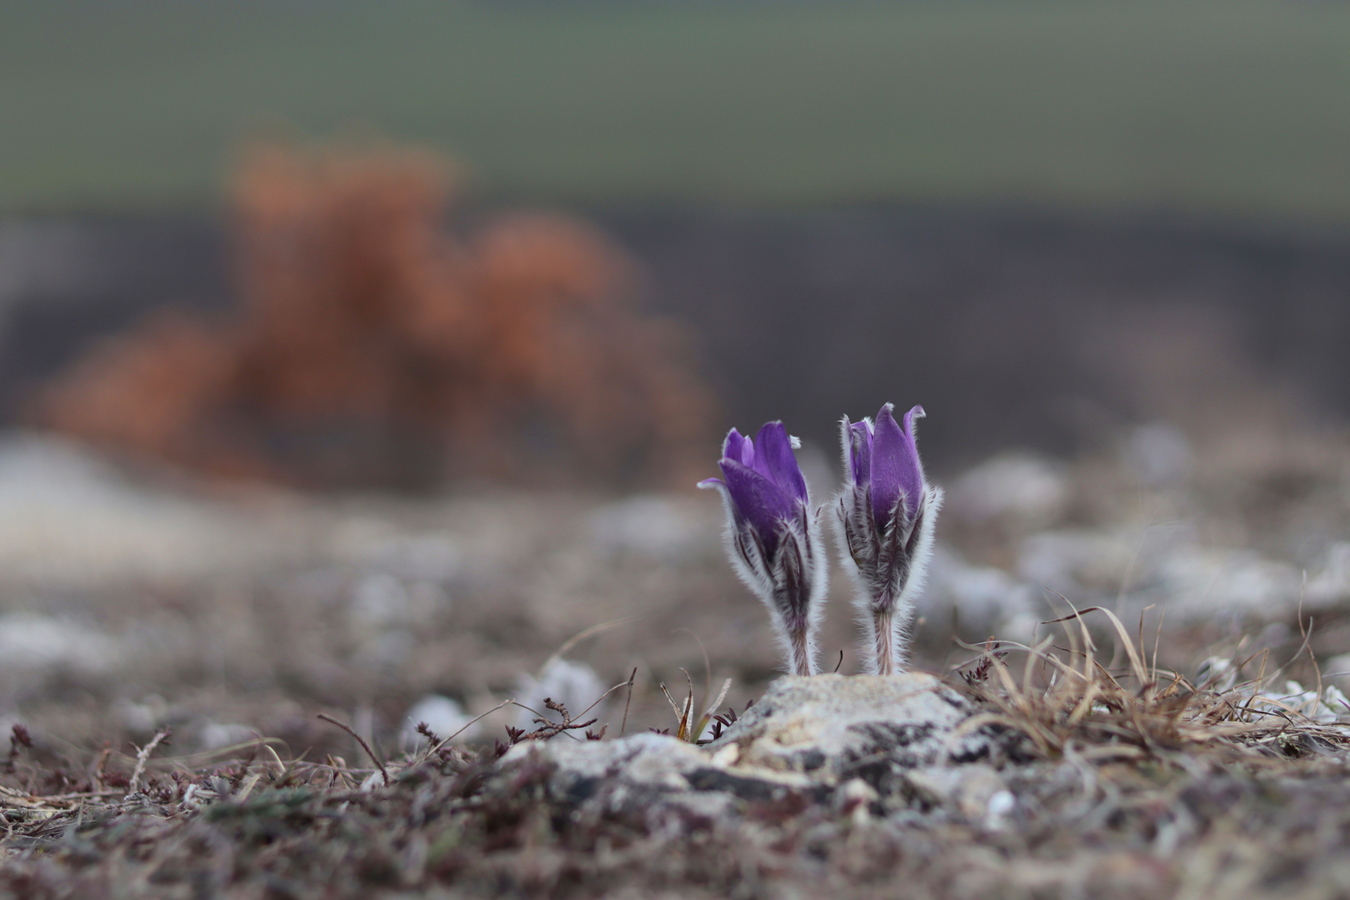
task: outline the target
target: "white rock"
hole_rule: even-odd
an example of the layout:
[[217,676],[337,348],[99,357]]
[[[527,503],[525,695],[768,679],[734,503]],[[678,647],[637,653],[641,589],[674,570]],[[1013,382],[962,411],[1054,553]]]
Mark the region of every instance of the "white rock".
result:
[[[747,804],[795,796],[829,806],[860,821],[870,818],[875,803],[906,806],[924,789],[954,813],[976,822],[999,821],[1004,812],[994,799],[1008,789],[990,764],[976,762],[989,755],[994,743],[982,732],[961,728],[974,711],[967,701],[928,674],[890,676],[827,676],[781,678],[720,740],[701,747],[664,735],[645,733],[614,740],[584,741],[563,734],[545,742],[525,742],[510,749],[499,764],[505,767],[542,763],[550,766],[549,788],[571,804],[629,809],[659,820],[674,805],[706,815],[735,815]],[[907,777],[921,769],[914,782]]]
[[879,800],[880,796],[870,785],[860,778],[852,778],[843,783],[835,794],[835,806],[838,812],[851,814],[855,823],[865,822],[870,816],[871,804]]
[[514,745],[502,759],[503,764],[521,760],[536,753],[556,765],[571,779],[619,779],[676,790],[687,790],[691,787],[684,776],[712,764],[710,755],[693,745],[670,736],[647,732],[611,741],[595,741],[556,739],[544,743],[529,741]]
[[408,623],[412,617],[412,602],[408,592],[400,581],[387,573],[376,572],[364,576],[354,585],[349,605],[349,614],[354,628],[358,630],[376,629]]
[[1350,690],[1350,654],[1343,654],[1328,659],[1321,664],[1322,676],[1325,682],[1334,685],[1343,691]]
[[989,798],[985,814],[984,827],[990,830],[1001,830],[1007,828],[1011,823],[1011,818],[1016,808],[1016,796],[1010,791],[1004,790],[996,793]]
[[442,740],[458,733],[457,740],[468,740],[478,733],[478,723],[469,726],[472,719],[455,699],[440,695],[427,695],[418,700],[409,710],[405,717],[401,731],[401,739],[405,747],[415,747],[427,740],[416,730],[419,724],[424,723]]
[[1069,499],[1068,485],[1061,466],[1037,456],[1017,452],[999,455],[968,471],[952,484],[948,493],[948,508],[953,514],[977,522],[1004,520],[1030,528],[1044,527],[1062,518]]
[[1026,640],[1043,610],[1037,590],[1000,569],[970,565],[950,548],[938,545],[930,563],[928,584],[919,602],[920,615],[942,622],[950,620],[954,613],[964,633],[977,632],[981,638],[992,634],[1002,639]]
[[407,581],[442,583],[452,581],[464,574],[466,568],[465,555],[457,538],[449,533],[431,532],[390,536],[368,548],[371,562]]
[[991,802],[998,794],[1008,793],[1007,786],[992,766],[980,764],[958,766],[925,766],[907,773],[907,780],[917,795],[931,805],[948,807],[972,822],[982,822],[989,817]]
[[164,698],[156,694],[151,694],[136,702],[126,699],[119,700],[115,705],[114,710],[117,718],[125,728],[134,733],[150,734],[157,730],[164,722],[169,714],[169,707]]
[[222,748],[246,743],[258,739],[257,731],[245,725],[234,723],[224,723],[207,720],[198,726],[198,740],[202,750],[217,750]]
[[1219,692],[1230,690],[1237,684],[1238,668],[1234,662],[1229,658],[1217,656],[1211,656],[1202,661],[1196,670],[1195,685]]
[[1016,575],[1035,587],[1048,589],[1076,599],[1086,592],[1106,592],[1112,594],[1118,591],[1137,560],[1138,546],[1111,535],[1087,530],[1065,530],[1036,534],[1024,541],[1018,555]]
[[1337,542],[1328,548],[1320,563],[1309,577],[1304,597],[1306,609],[1326,609],[1345,605],[1350,602],[1350,542]]
[[973,712],[968,702],[929,674],[913,673],[895,676],[844,676],[782,677],[771,684],[766,694],[711,746],[717,748],[735,743],[740,749],[739,765],[806,773],[819,780],[832,781],[849,774],[859,761],[883,759],[906,769],[948,761],[973,761],[989,753],[988,741],[979,734],[961,734],[956,730]]
[[805,775],[754,768],[721,766],[723,757],[668,735],[642,733],[615,740],[590,741],[558,736],[546,742],[526,742],[515,745],[500,761],[505,766],[537,760],[557,767],[550,780],[555,789],[576,803],[598,803],[609,808],[632,808],[657,817],[672,804],[707,815],[731,814],[738,800],[767,800],[802,792],[813,793],[823,799],[828,790]]
[[114,467],[73,442],[35,434],[0,432],[0,569],[7,578],[31,579],[47,585],[104,586],[114,579],[198,577],[231,565],[254,564],[283,556],[291,545],[277,539],[270,521],[223,504],[132,483]]
[[1280,715],[1296,713],[1318,723],[1331,723],[1350,717],[1350,701],[1341,690],[1332,685],[1325,685],[1320,695],[1314,688],[1305,688],[1297,681],[1290,680],[1285,682],[1284,691],[1267,689],[1254,694],[1250,707]]
[[662,496],[649,495],[629,498],[603,507],[591,514],[590,531],[593,542],[601,552],[613,554],[634,553],[657,560],[678,561],[702,550],[714,550],[717,546],[716,528],[710,528],[707,516],[683,502]]
[[1146,598],[1146,602],[1165,601],[1167,616],[1178,616],[1183,622],[1209,618],[1218,613],[1228,616],[1249,616],[1269,620],[1281,618],[1296,608],[1302,594],[1302,575],[1292,566],[1265,559],[1250,551],[1187,547],[1183,545],[1164,557],[1157,566],[1157,598]]
[[536,713],[552,722],[561,722],[561,716],[545,707],[544,699],[551,699],[564,705],[573,719],[581,720],[604,717],[606,704],[595,705],[609,688],[590,667],[582,663],[556,658],[549,661],[537,677],[525,676],[520,680],[517,699],[526,709],[520,709],[517,718],[517,726],[533,731]]
[[0,615],[0,667],[24,670],[55,670],[64,669],[88,673],[104,672],[122,661],[125,655],[121,642],[111,636],[74,621],[60,619],[35,613],[22,612]]

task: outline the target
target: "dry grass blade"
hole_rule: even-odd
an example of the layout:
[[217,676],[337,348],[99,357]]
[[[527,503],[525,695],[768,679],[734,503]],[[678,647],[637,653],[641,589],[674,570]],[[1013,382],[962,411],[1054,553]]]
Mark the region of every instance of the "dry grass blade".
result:
[[[1310,702],[1286,703],[1261,692],[1262,681],[1227,690],[1193,686],[1181,675],[1150,666],[1119,619],[1109,611],[1095,608],[1078,611],[1048,624],[1064,623],[1070,647],[1054,649],[1047,639],[1034,647],[1009,643],[985,645],[973,669],[980,677],[968,678],[963,686],[988,712],[971,719],[962,730],[990,726],[1010,729],[1024,736],[1042,757],[1076,756],[1096,762],[1173,758],[1178,753],[1194,754],[1202,750],[1214,761],[1271,755],[1279,738],[1297,731],[1345,744],[1347,736],[1309,719]],[[1106,617],[1128,667],[1116,675],[1100,662],[1083,617],[1096,611]],[[1011,649],[1026,655],[1021,678],[1015,678],[1004,657]]]
[[732,684],[732,678],[726,678],[716,698],[709,704],[700,718],[690,740],[698,741],[727,695]]
[[364,739],[350,726],[339,720],[321,713],[316,717],[340,728],[354,738],[379,770],[383,779],[383,784],[387,786],[391,783],[388,772],[383,762]]
[[133,793],[140,789],[140,781],[144,773],[150,757],[154,751],[171,733],[170,729],[164,728],[157,732],[151,740],[138,752],[136,765],[129,781],[129,791]]
[[626,728],[632,700],[637,671],[637,667],[634,667],[626,684],[628,689],[626,697],[623,717],[621,725],[620,738],[626,734]]
[[514,705],[520,706],[514,699],[508,699],[466,722],[463,726],[448,736],[443,738],[425,752],[422,759],[428,759],[472,726],[488,716],[508,706]]

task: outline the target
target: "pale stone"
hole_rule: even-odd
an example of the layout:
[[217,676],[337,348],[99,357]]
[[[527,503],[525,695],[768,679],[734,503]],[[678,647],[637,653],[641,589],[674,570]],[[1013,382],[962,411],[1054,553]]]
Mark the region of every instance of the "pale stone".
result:
[[545,707],[544,700],[550,699],[565,706],[573,720],[605,717],[603,698],[609,687],[589,665],[560,658],[555,658],[548,661],[537,677],[526,675],[521,677],[518,687],[519,708],[516,725],[529,731],[534,729],[536,717],[556,724],[561,722],[560,714]]
[[1067,507],[1070,495],[1069,485],[1061,466],[1051,461],[1025,453],[1013,452],[997,456],[968,471],[951,485],[947,502],[953,515],[977,522],[996,520],[1018,525],[1025,529],[1042,528],[1061,519]]
[[890,808],[918,799],[976,822],[986,819],[992,797],[1007,789],[990,764],[973,764],[990,756],[994,741],[985,731],[965,725],[975,712],[969,701],[931,675],[917,673],[894,676],[845,676],[784,677],[771,684],[766,694],[716,741],[701,747],[664,734],[644,733],[607,741],[582,741],[560,735],[546,742],[526,742],[513,747],[502,759],[503,766],[543,763],[553,766],[549,788],[576,805],[639,810],[654,816],[673,805],[707,815],[734,814],[744,803],[773,802],[796,796],[814,804],[827,804],[862,821],[872,814],[876,802]]
[[683,775],[711,764],[708,754],[693,745],[670,736],[651,733],[642,733],[611,741],[580,741],[558,738],[546,742],[524,742],[513,746],[503,758],[504,763],[522,760],[535,753],[556,765],[570,778],[581,779],[621,778],[627,780],[663,786],[672,789],[688,789],[689,785]]
[[448,739],[453,736],[459,740],[466,740],[476,736],[479,730],[477,725],[458,702],[452,698],[434,694],[421,697],[406,714],[400,734],[402,745],[410,750],[424,744],[428,740],[418,732],[418,725],[424,723],[439,739]]
[[827,675],[780,678],[771,685],[763,698],[712,744],[715,749],[734,744],[740,751],[739,766],[808,773],[816,780],[833,782],[869,763],[891,763],[907,769],[944,762],[969,762],[989,754],[988,740],[980,734],[957,730],[973,713],[970,703],[930,674],[914,673],[894,676],[853,676]]
[[981,822],[989,817],[993,798],[1002,793],[1008,793],[1006,785],[993,767],[981,764],[962,766],[930,766],[917,769],[907,774],[907,779],[916,796],[928,804],[952,809],[970,821]]

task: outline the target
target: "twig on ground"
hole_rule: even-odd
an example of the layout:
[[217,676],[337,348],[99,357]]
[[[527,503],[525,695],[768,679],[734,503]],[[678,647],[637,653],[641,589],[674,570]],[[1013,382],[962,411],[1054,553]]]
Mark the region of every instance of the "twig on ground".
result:
[[383,778],[384,785],[388,786],[391,782],[385,765],[368,744],[352,727],[341,721],[325,714],[321,713],[316,717],[339,727],[354,738],[379,769]]

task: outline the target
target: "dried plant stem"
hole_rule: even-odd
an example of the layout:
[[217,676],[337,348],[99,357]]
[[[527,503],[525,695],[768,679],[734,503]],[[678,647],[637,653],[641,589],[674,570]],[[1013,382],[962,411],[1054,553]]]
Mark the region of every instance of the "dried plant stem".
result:
[[162,742],[171,734],[171,730],[166,727],[157,732],[150,742],[140,749],[136,757],[137,761],[129,782],[129,793],[136,793],[140,787],[140,780],[148,763],[149,758],[158,745]]
[[628,689],[625,704],[623,717],[621,726],[620,737],[624,736],[626,732],[626,726],[632,699],[635,682],[637,667],[635,667],[632,672],[629,679],[626,684]]
[[508,699],[473,718],[456,731],[441,740],[427,750],[422,759],[428,759],[469,728],[484,718],[510,705],[521,706],[512,699]]
[[96,787],[101,788],[105,785],[104,777],[108,760],[112,752],[110,743],[105,742],[98,755],[93,766],[92,781]]
[[352,727],[341,721],[320,712],[317,717],[342,729],[354,738],[374,763],[380,771],[386,786],[390,784],[388,772],[384,764],[368,744]]

